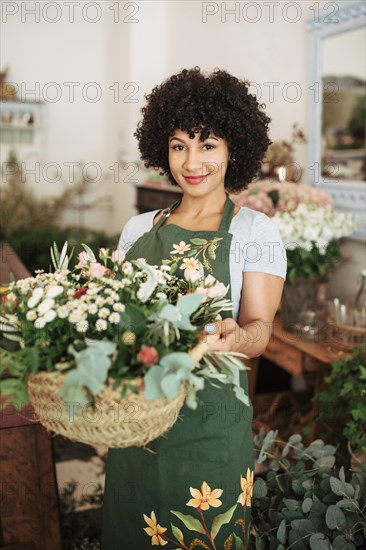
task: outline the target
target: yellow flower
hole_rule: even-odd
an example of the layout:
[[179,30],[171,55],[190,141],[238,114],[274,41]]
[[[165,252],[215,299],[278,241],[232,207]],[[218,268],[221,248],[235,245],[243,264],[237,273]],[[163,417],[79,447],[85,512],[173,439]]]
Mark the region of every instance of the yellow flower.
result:
[[199,268],[199,261],[196,259],[189,258],[185,258],[184,257],[183,262],[180,266],[180,269],[185,270],[185,269],[194,270],[198,270]]
[[249,468],[247,470],[246,478],[241,476],[241,487],[243,492],[239,496],[237,502],[241,503],[244,506],[251,507],[251,500],[253,493],[253,489],[254,471],[251,472]]
[[190,499],[187,505],[204,510],[208,510],[210,506],[215,508],[220,506],[222,503],[219,499],[223,492],[223,489],[214,489],[212,492],[209,485],[204,481],[201,487],[201,492],[197,489],[190,487],[190,491],[193,498]]
[[168,541],[163,539],[160,535],[165,532],[168,528],[161,527],[157,522],[155,513],[152,510],[151,514],[151,518],[150,518],[144,514],[143,515],[144,518],[149,527],[144,528],[145,532],[152,537],[151,545],[164,545],[168,544]]
[[179,245],[173,244],[173,248],[176,250],[171,251],[170,254],[174,254],[178,253],[179,254],[183,254],[189,250],[190,250],[191,246],[190,244],[186,244],[184,241],[180,241]]

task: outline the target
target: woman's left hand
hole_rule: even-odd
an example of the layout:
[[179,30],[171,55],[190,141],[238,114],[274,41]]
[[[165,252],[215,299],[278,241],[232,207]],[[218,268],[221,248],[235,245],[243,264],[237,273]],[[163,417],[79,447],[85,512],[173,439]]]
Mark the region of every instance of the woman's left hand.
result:
[[210,345],[210,351],[233,351],[238,352],[244,345],[244,331],[233,318],[225,318],[225,319],[209,323],[204,328],[199,334],[199,338],[201,342],[205,342],[206,334],[219,334],[220,338],[218,341]]

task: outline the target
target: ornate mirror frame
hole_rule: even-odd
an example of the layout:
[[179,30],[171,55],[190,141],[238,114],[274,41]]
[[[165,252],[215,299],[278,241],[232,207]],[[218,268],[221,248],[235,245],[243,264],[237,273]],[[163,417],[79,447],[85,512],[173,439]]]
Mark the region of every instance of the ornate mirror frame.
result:
[[322,67],[323,39],[365,26],[366,20],[366,3],[362,0],[337,0],[325,4],[321,6],[318,17],[314,17],[316,13],[312,11],[307,23],[309,42],[309,136],[308,143],[309,147],[308,180],[311,184],[320,188],[331,196],[337,210],[344,212],[353,212],[357,225],[357,229],[349,238],[361,241],[366,241],[366,182],[350,180],[332,180],[324,178],[321,174],[321,133],[322,111],[322,77],[321,73]]

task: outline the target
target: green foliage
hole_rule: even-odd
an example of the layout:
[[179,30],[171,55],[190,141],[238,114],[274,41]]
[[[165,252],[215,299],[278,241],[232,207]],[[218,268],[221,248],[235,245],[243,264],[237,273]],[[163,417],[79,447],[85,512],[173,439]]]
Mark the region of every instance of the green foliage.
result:
[[115,248],[118,241],[119,235],[109,236],[102,232],[92,230],[84,228],[71,227],[63,228],[51,225],[40,228],[35,225],[27,230],[16,231],[7,237],[0,231],[0,240],[6,240],[25,265],[32,275],[36,269],[43,269],[47,271],[51,268],[51,263],[49,251],[53,241],[61,248],[66,240],[75,250],[73,259],[70,263],[70,269],[77,263],[77,255],[83,250],[80,242],[88,242],[93,249],[105,247]]
[[294,249],[286,249],[288,266],[287,268],[288,272],[287,279],[291,284],[299,277],[303,277],[307,278],[318,277],[325,281],[330,271],[334,270],[338,263],[342,258],[342,256],[339,241],[334,239],[328,245],[324,254],[321,254],[319,248],[314,245],[310,251],[305,250],[304,248],[298,247]]
[[[99,517],[103,501],[103,487],[99,484],[95,485],[87,494],[78,499],[75,494],[78,484],[75,482],[71,482],[66,485],[64,485],[60,493],[60,506],[63,541],[65,550],[100,550],[100,528],[96,521]],[[86,504],[94,506],[85,512],[78,512],[78,508]]]
[[266,433],[262,430],[254,440],[259,463],[267,465],[269,469],[265,477],[265,482],[261,479],[257,479],[254,485],[252,504],[252,523],[256,532],[255,541],[251,540],[252,548],[257,550],[274,549],[315,550],[332,549],[336,550],[364,548],[366,540],[366,476],[358,472],[347,472],[334,466],[335,460],[335,446],[327,445],[321,440],[313,441],[307,448],[303,445],[301,435],[294,434],[286,443],[277,440],[277,430]]
[[347,439],[354,451],[366,451],[366,348],[354,348],[352,355],[343,358],[331,364],[331,373],[326,379],[326,388],[313,397],[319,404],[319,418],[327,423],[333,433],[333,438],[343,437]]
[[115,248],[119,235],[107,236],[104,232],[96,231],[81,227],[60,227],[59,223],[64,212],[71,209],[79,208],[81,200],[84,208],[92,208],[103,207],[110,198],[106,197],[102,200],[92,201],[86,197],[93,192],[93,182],[85,176],[86,172],[82,169],[84,163],[80,163],[81,171],[71,186],[69,182],[63,182],[61,192],[57,195],[46,198],[39,198],[27,184],[22,168],[15,155],[11,153],[2,167],[2,183],[0,214],[1,218],[0,241],[7,241],[31,273],[38,269],[48,270],[50,266],[49,251],[51,245],[54,241],[60,246],[66,241],[77,246],[76,253],[81,251],[80,242],[87,242],[93,247],[97,248],[111,246]]

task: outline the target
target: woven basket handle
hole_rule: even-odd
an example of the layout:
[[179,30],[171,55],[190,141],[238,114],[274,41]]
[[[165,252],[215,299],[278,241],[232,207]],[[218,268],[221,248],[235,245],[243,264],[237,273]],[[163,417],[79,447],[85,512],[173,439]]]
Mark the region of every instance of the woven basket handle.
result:
[[198,362],[202,359],[203,355],[212,349],[213,345],[220,339],[220,334],[206,334],[206,341],[198,344],[190,350],[189,349],[188,354],[192,357]]

